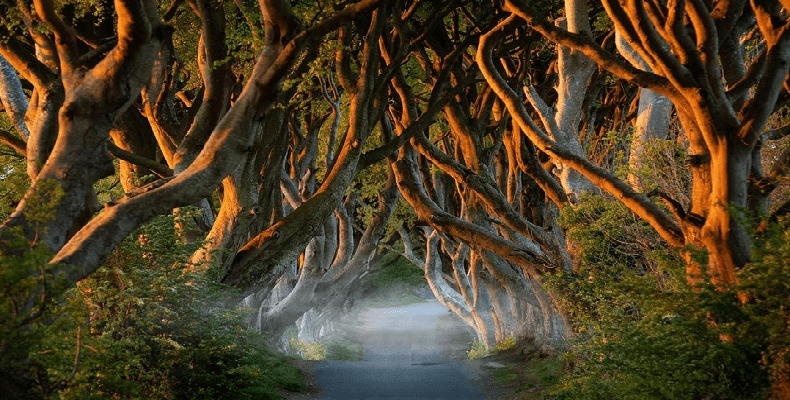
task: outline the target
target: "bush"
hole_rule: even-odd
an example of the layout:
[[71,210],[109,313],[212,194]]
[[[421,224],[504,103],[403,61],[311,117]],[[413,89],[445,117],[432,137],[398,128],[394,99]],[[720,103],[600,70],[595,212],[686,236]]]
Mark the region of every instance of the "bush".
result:
[[291,347],[299,354],[302,359],[309,360],[327,360],[327,349],[322,343],[310,342],[294,338],[290,338]]
[[504,339],[500,341],[493,347],[488,347],[484,340],[480,340],[473,342],[471,348],[467,353],[467,358],[471,360],[483,358],[492,355],[496,354],[502,351],[508,350],[516,346],[517,342],[515,335],[512,333]]
[[326,342],[327,352],[327,359],[332,360],[361,361],[363,353],[361,345],[352,342],[346,339],[334,338]]
[[487,356],[493,354],[489,348],[486,344],[484,340],[479,340],[472,343],[471,349],[467,353],[467,357],[471,360],[483,358]]
[[[569,370],[553,394],[560,399],[766,399],[771,386],[787,378],[789,308],[790,242],[786,227],[776,227],[756,247],[755,262],[740,272],[741,286],[717,290],[709,285],[693,287],[687,284],[683,264],[672,250],[660,247],[663,241],[619,203],[600,198],[588,198],[576,209],[563,209],[563,220],[569,239],[577,244],[578,270],[569,274],[557,274],[546,278],[548,286],[562,295],[566,306],[573,314],[579,338],[569,353]],[[749,295],[750,302],[741,305],[736,294],[745,292]]]
[[[175,228],[174,219],[162,217],[151,222],[123,242],[104,266],[69,290],[56,303],[50,301],[47,315],[27,325],[29,329],[14,330],[27,345],[24,349],[27,375],[35,385],[27,390],[35,398],[84,399],[124,398],[171,399],[221,398],[230,399],[254,399],[279,398],[278,389],[297,391],[304,390],[300,371],[287,363],[283,357],[266,347],[264,335],[246,329],[247,311],[223,305],[229,291],[213,280],[214,272],[201,265],[191,265],[183,261],[198,245],[181,244]],[[9,262],[22,265],[29,262],[31,255],[13,258]],[[38,266],[45,266],[48,256],[34,259]],[[24,280],[18,280],[10,287],[24,287]]]
[[362,346],[352,342],[344,338],[333,338],[325,341],[317,342],[312,342],[296,339],[296,329],[293,330],[289,338],[289,342],[293,351],[301,358],[307,360],[333,360],[360,361],[363,357]]

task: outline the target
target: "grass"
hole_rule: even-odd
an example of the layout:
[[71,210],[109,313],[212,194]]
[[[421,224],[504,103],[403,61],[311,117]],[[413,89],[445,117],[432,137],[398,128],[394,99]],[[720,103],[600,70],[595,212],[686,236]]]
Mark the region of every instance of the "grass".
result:
[[494,379],[501,384],[508,384],[517,378],[517,374],[512,372],[512,366],[507,366],[496,371],[494,375]]
[[358,361],[362,360],[362,345],[354,343],[344,338],[340,339],[335,338],[328,341],[325,345],[327,348],[327,359],[332,360],[337,360]]
[[515,390],[516,398],[522,400],[536,400],[553,399],[554,397],[550,392],[559,385],[565,368],[565,361],[563,355],[559,354],[555,354],[537,353],[529,362],[525,369],[521,373],[530,378],[529,383]]
[[467,351],[467,357],[471,360],[483,358],[490,355],[494,355],[502,351],[508,350],[516,346],[517,340],[512,332],[508,337],[497,343],[493,348],[489,348],[483,340],[480,340],[473,343],[469,351]]
[[557,385],[560,381],[560,377],[563,372],[564,364],[563,357],[554,355],[543,358],[540,357],[533,359],[528,368],[526,373],[536,380],[537,384],[542,387],[549,387]]
[[344,338],[333,338],[325,341],[317,342],[308,342],[292,337],[290,340],[292,348],[297,352],[299,357],[305,360],[335,360],[358,361],[362,360],[362,346],[352,342]]
[[558,386],[565,369],[565,357],[563,353],[543,350],[531,340],[516,340],[514,335],[510,335],[495,346],[488,348],[483,341],[475,342],[468,353],[470,359],[480,358],[500,354],[490,360],[502,364],[502,368],[484,365],[485,368],[496,369],[491,375],[491,379],[497,383],[512,390],[513,398],[523,400],[541,400],[554,399],[552,390]]

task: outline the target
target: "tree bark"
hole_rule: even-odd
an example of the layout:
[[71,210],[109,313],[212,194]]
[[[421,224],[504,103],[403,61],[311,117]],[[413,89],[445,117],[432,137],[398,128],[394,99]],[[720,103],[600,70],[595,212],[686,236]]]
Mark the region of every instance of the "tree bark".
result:
[[[666,139],[669,134],[671,113],[674,106],[668,98],[647,88],[643,88],[640,92],[637,118],[633,127],[628,163],[629,169],[628,181],[637,191],[645,191],[642,178],[644,162],[648,148],[657,139]],[[651,73],[650,68],[638,54],[623,40],[622,35],[616,34],[616,44],[619,52],[634,65]]]

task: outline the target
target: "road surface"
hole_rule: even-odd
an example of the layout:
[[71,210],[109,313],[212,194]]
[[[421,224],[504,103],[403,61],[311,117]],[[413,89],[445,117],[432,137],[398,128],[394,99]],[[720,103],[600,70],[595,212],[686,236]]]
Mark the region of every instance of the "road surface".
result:
[[473,331],[435,299],[405,306],[366,309],[350,315],[345,321],[350,339],[362,345],[364,354],[363,361],[322,361],[312,365],[313,380],[320,388],[320,394],[311,397],[336,400],[358,399],[486,399],[485,392],[473,382],[480,378],[476,368],[463,361],[471,343],[475,339]]

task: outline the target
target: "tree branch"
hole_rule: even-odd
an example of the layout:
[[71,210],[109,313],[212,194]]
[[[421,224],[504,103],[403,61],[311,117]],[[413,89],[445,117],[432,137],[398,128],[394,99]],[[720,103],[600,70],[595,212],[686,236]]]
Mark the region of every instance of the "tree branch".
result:
[[753,59],[747,70],[745,75],[738,81],[734,83],[731,87],[727,89],[727,97],[730,99],[738,99],[746,93],[756,84],[761,80],[766,70],[767,64],[766,59],[767,49],[763,49],[758,56]]
[[549,269],[557,267],[547,255],[539,249],[528,247],[500,237],[473,223],[462,220],[444,211],[428,197],[424,188],[420,183],[415,163],[411,160],[413,149],[404,148],[394,165],[398,186],[403,196],[414,208],[419,219],[440,231],[458,240],[462,240],[474,248],[487,249],[498,254],[505,259],[527,269]]
[[755,143],[770,116],[773,112],[779,95],[783,90],[783,84],[790,68],[790,28],[790,21],[775,33],[775,42],[768,44],[765,61],[766,65],[765,72],[759,82],[753,96],[752,101],[748,102],[748,108],[743,119],[745,121],[739,133],[740,138],[747,143]]
[[[115,7],[118,18],[118,40],[116,46],[95,66],[90,70],[85,79],[90,79],[106,82],[109,87],[108,96],[130,97],[136,95],[148,80],[150,72],[143,74],[135,73],[141,64],[146,65],[152,62],[156,55],[158,48],[172,29],[159,24],[159,17],[157,7],[153,0],[114,0]],[[64,85],[69,91],[68,80],[64,80]],[[70,85],[79,84],[79,81],[70,83]]]
[[78,67],[79,55],[77,47],[76,36],[73,28],[69,27],[58,17],[53,4],[50,0],[33,0],[34,9],[39,18],[51,29],[55,37],[55,44],[59,54],[61,71],[65,74],[71,75],[74,69]]
[[124,150],[112,143],[108,143],[110,154],[119,159],[130,163],[144,167],[157,174],[160,178],[165,178],[173,176],[173,170],[167,166],[155,161]]
[[[582,52],[589,58],[608,71],[639,86],[647,87],[670,98],[674,98],[678,93],[669,85],[669,81],[664,77],[638,69],[602,48],[587,35],[583,34],[573,34],[537,17],[530,7],[519,0],[507,0],[504,6],[505,10],[513,13],[526,21],[535,30],[548,39],[561,45],[576,49]],[[512,20],[508,19],[507,27],[511,24]]]
[[20,135],[24,141],[29,137],[29,131],[24,116],[28,108],[28,102],[20,81],[18,76],[10,63],[0,53],[0,102],[4,108],[6,113],[12,124]]
[[553,158],[563,161],[583,175],[597,186],[613,195],[621,201],[630,209],[653,226],[663,238],[673,245],[682,245],[684,241],[681,227],[643,194],[636,193],[632,188],[607,171],[593,164],[588,160],[565,149],[558,143],[550,139],[537,127],[529,116],[521,101],[515,93],[506,83],[494,66],[491,56],[494,39],[508,24],[507,20],[491,31],[482,36],[477,52],[476,59],[483,75],[493,89],[506,106],[511,115],[523,131],[538,148]]
[[26,156],[26,145],[25,141],[18,136],[13,134],[14,133],[4,130],[0,130],[0,141],[12,148],[23,156]]
[[204,85],[202,101],[189,129],[179,146],[173,157],[173,166],[176,171],[182,170],[191,163],[227,108],[230,98],[231,76],[230,63],[225,60],[228,56],[225,44],[225,16],[223,7],[215,0],[189,0],[190,4],[201,20],[201,29],[200,42],[198,46],[198,58],[199,68]]
[[21,76],[25,80],[29,82],[38,88],[45,87],[57,76],[51,71],[30,52],[26,48],[18,39],[13,36],[6,41],[0,41],[0,53],[13,67]]

